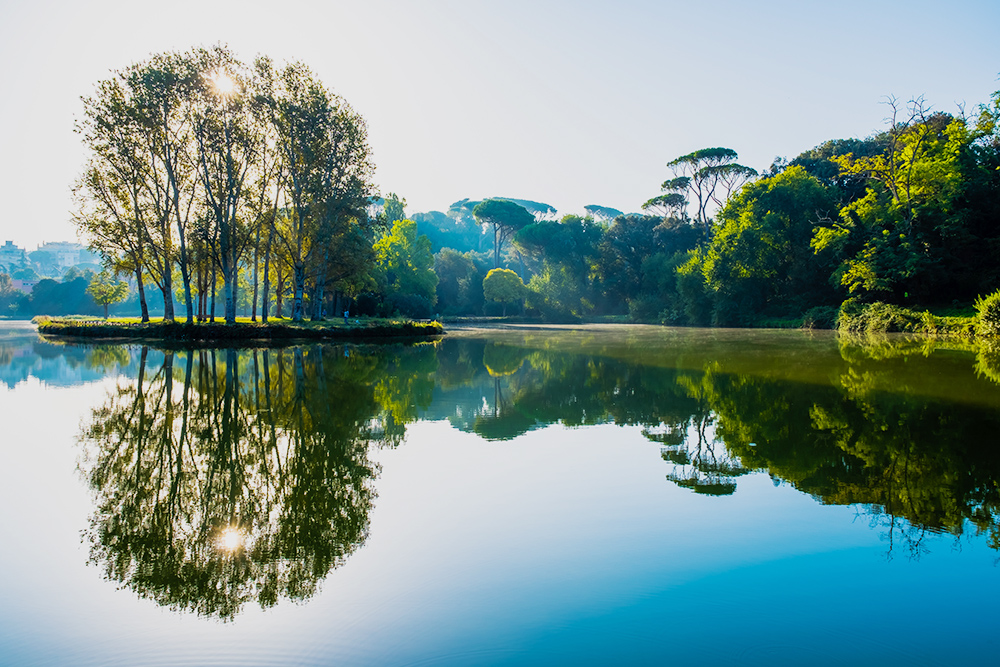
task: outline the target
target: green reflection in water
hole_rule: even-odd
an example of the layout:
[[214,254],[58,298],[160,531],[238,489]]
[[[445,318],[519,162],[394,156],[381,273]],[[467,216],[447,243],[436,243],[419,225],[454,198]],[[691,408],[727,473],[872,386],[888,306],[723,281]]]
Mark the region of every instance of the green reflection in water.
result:
[[460,335],[429,345],[381,347],[310,346],[273,350],[138,351],[139,361],[110,356],[114,364],[138,366],[138,378],[121,382],[83,428],[83,468],[97,498],[89,533],[92,558],[111,579],[164,605],[229,619],[251,600],[267,608],[282,598],[304,599],[366,539],[378,471],[371,458],[372,447],[399,446],[407,424],[417,419],[447,419],[456,427],[499,442],[555,422],[574,428],[602,422],[636,426],[661,449],[667,481],[707,496],[737,494],[740,476],[759,470],[825,503],[856,505],[894,548],[919,557],[927,531],[982,535],[992,548],[1000,550],[1000,386],[995,381],[992,348],[896,337],[863,339],[783,333],[685,332],[654,327],[612,332],[523,331]]
[[88,534],[92,560],[103,567],[107,577],[163,604],[229,619],[250,599],[267,608],[282,598],[303,599],[313,595],[320,580],[365,541],[374,494],[372,483],[377,471],[369,456],[371,446],[396,446],[431,383],[419,377],[421,368],[433,363],[433,349],[405,348],[405,366],[391,348],[380,354],[351,354],[342,348],[316,347],[258,351],[208,350],[163,353],[160,368],[147,368],[147,348],[142,349],[137,381],[120,382],[105,404],[94,410],[81,435],[86,447],[83,468],[97,498]]

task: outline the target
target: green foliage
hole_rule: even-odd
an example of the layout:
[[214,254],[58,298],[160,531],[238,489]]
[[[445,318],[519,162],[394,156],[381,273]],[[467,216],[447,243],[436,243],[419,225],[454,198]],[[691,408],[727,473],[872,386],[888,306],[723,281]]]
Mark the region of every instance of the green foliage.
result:
[[404,314],[420,317],[429,317],[436,300],[437,276],[434,271],[434,258],[427,236],[417,236],[416,223],[411,220],[400,220],[393,223],[390,231],[374,244],[376,263],[376,279],[386,300]]
[[11,275],[12,279],[25,280],[38,280],[42,277],[33,268],[29,267],[25,267],[20,269],[15,270]]
[[820,214],[834,208],[834,202],[824,186],[800,167],[791,167],[778,175],[749,184],[719,213],[719,226],[706,253],[703,269],[706,281],[713,293],[713,323],[724,325],[745,325],[773,306],[799,313],[815,301],[833,301],[835,296],[826,284],[829,267],[818,261],[809,245]]
[[980,335],[994,337],[1000,335],[1000,290],[983,297],[978,297],[975,303],[975,308],[977,312],[976,325],[977,333]]
[[546,203],[530,200],[505,197],[498,197],[498,199],[512,202],[522,207],[536,218],[541,219],[551,218],[556,214],[557,210],[552,206]]
[[50,279],[41,280],[35,286],[30,295],[29,307],[32,315],[67,315],[72,314],[96,315],[102,312],[87,292],[88,280],[80,277],[68,282],[60,283]]
[[548,319],[563,319],[589,315],[594,309],[594,295],[595,289],[593,267],[599,254],[598,245],[604,232],[603,227],[594,223],[592,219],[573,215],[566,215],[559,221],[540,221],[522,228],[514,237],[515,246],[540,266],[535,266],[536,273],[529,282],[531,292],[528,305]]
[[[702,227],[706,240],[710,237],[711,222],[708,213],[710,205],[724,206],[732,194],[758,174],[754,169],[736,163],[738,153],[731,148],[716,147],[701,149],[681,156],[666,164],[675,172],[675,177],[663,183],[661,190],[667,194],[667,199],[651,199],[646,203],[652,207],[661,206],[674,213],[686,217],[682,210],[686,207],[686,200],[692,200],[696,207],[695,221]],[[671,195],[681,196],[684,201]]]
[[122,301],[128,296],[128,287],[125,282],[117,280],[105,270],[100,273],[94,275],[86,289],[86,293],[92,297],[94,301],[104,309],[104,318],[108,319],[108,309],[109,305]]
[[[595,297],[595,302],[603,305],[606,312],[613,314],[623,314],[636,308],[630,302],[639,299],[649,304],[671,300],[674,295],[660,293],[659,288],[671,285],[673,281],[659,272],[673,270],[661,260],[689,251],[697,245],[700,233],[694,226],[683,220],[653,216],[627,215],[615,219],[614,223],[605,231],[598,245],[599,256],[593,268],[597,285],[604,292],[602,301]],[[659,261],[649,261],[654,255],[662,255]]]
[[596,220],[604,222],[609,222],[620,216],[625,214],[621,211],[612,207],[603,206],[594,204],[590,204],[583,207],[585,211]]
[[593,311],[593,304],[589,301],[586,292],[586,283],[576,279],[567,267],[558,265],[546,265],[542,271],[531,278],[527,286],[528,307],[539,312],[543,318],[549,320],[569,320],[588,315]]
[[[677,267],[677,278],[678,308],[671,313],[672,317],[667,323],[680,324],[685,323],[698,326],[703,326],[710,323],[713,308],[712,297],[705,278],[704,268],[705,254],[700,248],[688,253],[686,260]],[[682,312],[685,320],[679,319]]]
[[853,299],[848,299],[840,307],[838,318],[838,330],[846,332],[871,333],[913,332],[933,333],[932,329],[934,325],[932,315],[919,312],[898,306],[881,302],[866,304]]
[[977,376],[988,378],[995,383],[1000,384],[1000,342],[992,339],[987,339],[982,342],[977,351],[976,365],[975,368]]
[[471,252],[460,253],[450,248],[444,248],[434,256],[435,263],[434,270],[438,277],[436,293],[438,310],[445,315],[474,314],[481,314],[484,302],[483,289],[483,280],[488,270],[488,259],[483,259]]
[[[367,212],[374,195],[365,122],[342,99],[329,92],[301,62],[277,66],[267,57],[258,58],[251,69],[223,46],[157,54],[98,83],[94,95],[84,99],[84,117],[78,128],[90,155],[84,174],[73,190],[77,200],[76,222],[92,244],[116,270],[127,271],[139,284],[150,279],[162,294],[165,319],[174,319],[174,273],[179,273],[189,322],[194,321],[194,297],[207,290],[208,274],[221,279],[226,322],[235,323],[241,267],[282,266],[281,293],[291,284],[294,319],[302,320],[307,299],[312,301],[315,316],[321,315],[326,288],[349,293],[368,280],[376,222]],[[199,317],[207,316],[205,299],[198,299]],[[139,289],[144,317],[146,291]]]
[[387,229],[391,228],[394,223],[406,219],[405,210],[406,204],[406,200],[399,197],[394,193],[390,193],[383,201],[382,206],[382,210],[379,216],[379,224]]
[[957,284],[971,280],[968,268],[960,258],[971,251],[967,214],[960,213],[963,172],[974,167],[967,159],[971,136],[964,120],[940,113],[928,113],[919,99],[906,106],[907,119],[899,120],[895,115],[904,111],[892,100],[893,122],[883,141],[885,147],[882,152],[860,156],[849,153],[830,156],[846,179],[867,178],[867,193],[844,206],[837,221],[827,226],[834,231],[817,232],[813,245],[818,253],[828,252],[840,260],[834,279],[854,294],[870,300],[879,299],[901,302],[907,293],[921,300],[936,300],[957,289],[968,289]]
[[838,156],[850,155],[867,158],[882,154],[889,148],[889,134],[881,133],[865,139],[847,139],[829,140],[810,150],[803,152],[782,168],[800,166],[830,189],[838,203],[843,206],[863,196],[867,192],[868,179],[862,174],[852,174],[844,173],[834,158]]
[[425,235],[430,239],[432,250],[435,254],[446,248],[462,253],[467,252],[482,252],[492,250],[492,237],[482,233],[482,229],[471,216],[455,218],[449,216],[439,211],[431,211],[424,213],[416,213],[411,217],[417,224],[418,234]]
[[514,271],[507,269],[494,269],[490,270],[483,281],[483,291],[485,299],[501,303],[504,309],[505,316],[507,304],[514,304],[518,303],[527,296],[528,291],[522,280]]
[[494,240],[494,268],[499,268],[501,251],[504,243],[519,230],[535,222],[534,216],[521,205],[509,200],[496,198],[482,201],[475,205],[472,212],[477,222],[482,225],[492,228]]

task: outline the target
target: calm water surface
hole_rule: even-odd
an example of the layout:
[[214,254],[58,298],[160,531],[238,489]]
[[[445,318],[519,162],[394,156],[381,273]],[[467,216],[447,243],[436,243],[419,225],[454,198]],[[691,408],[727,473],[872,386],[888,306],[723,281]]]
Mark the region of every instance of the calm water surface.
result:
[[132,345],[77,345],[40,339],[28,324],[0,323],[0,663],[14,665],[103,665],[904,664],[993,664],[1000,644],[1000,353],[996,349],[902,338],[846,339],[827,332],[729,331],[620,326],[463,329],[435,343],[405,346],[325,345],[261,349],[162,349]]

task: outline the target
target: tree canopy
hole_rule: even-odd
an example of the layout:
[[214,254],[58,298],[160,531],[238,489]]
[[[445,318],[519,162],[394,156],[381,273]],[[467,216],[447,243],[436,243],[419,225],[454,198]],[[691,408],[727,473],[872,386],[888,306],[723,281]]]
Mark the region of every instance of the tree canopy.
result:
[[487,199],[477,204],[473,209],[473,213],[479,224],[492,228],[494,239],[494,268],[499,268],[501,250],[504,243],[519,230],[535,221],[534,217],[521,205],[507,199]]
[[[217,276],[221,277],[225,320],[235,322],[241,268],[252,266],[255,302],[259,266],[264,265],[264,310],[272,265],[288,267],[295,319],[302,319],[307,289],[316,314],[328,288],[346,290],[370,267],[377,222],[367,214],[375,192],[364,120],[342,99],[328,91],[301,62],[280,66],[263,56],[248,67],[226,48],[220,47],[157,54],[98,83],[94,95],[84,99],[84,116],[78,127],[89,156],[84,175],[75,186],[78,226],[114,270],[133,274],[144,304],[143,282],[150,278],[163,294],[165,320],[174,318],[174,271],[182,278],[187,320],[213,318]],[[206,311],[207,292],[211,292],[211,316]]]

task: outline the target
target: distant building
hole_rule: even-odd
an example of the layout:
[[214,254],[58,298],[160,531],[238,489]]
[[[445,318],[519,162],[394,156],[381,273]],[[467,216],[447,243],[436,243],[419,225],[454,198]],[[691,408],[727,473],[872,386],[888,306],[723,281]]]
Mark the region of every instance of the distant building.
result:
[[69,242],[46,242],[37,248],[37,252],[43,252],[48,253],[54,266],[61,272],[80,264],[100,264],[100,258],[81,244]]
[[8,240],[3,246],[0,246],[0,270],[9,273],[27,262],[27,256],[25,251]]
[[30,280],[12,279],[12,287],[28,294],[32,292],[33,288],[38,284],[39,280]]

